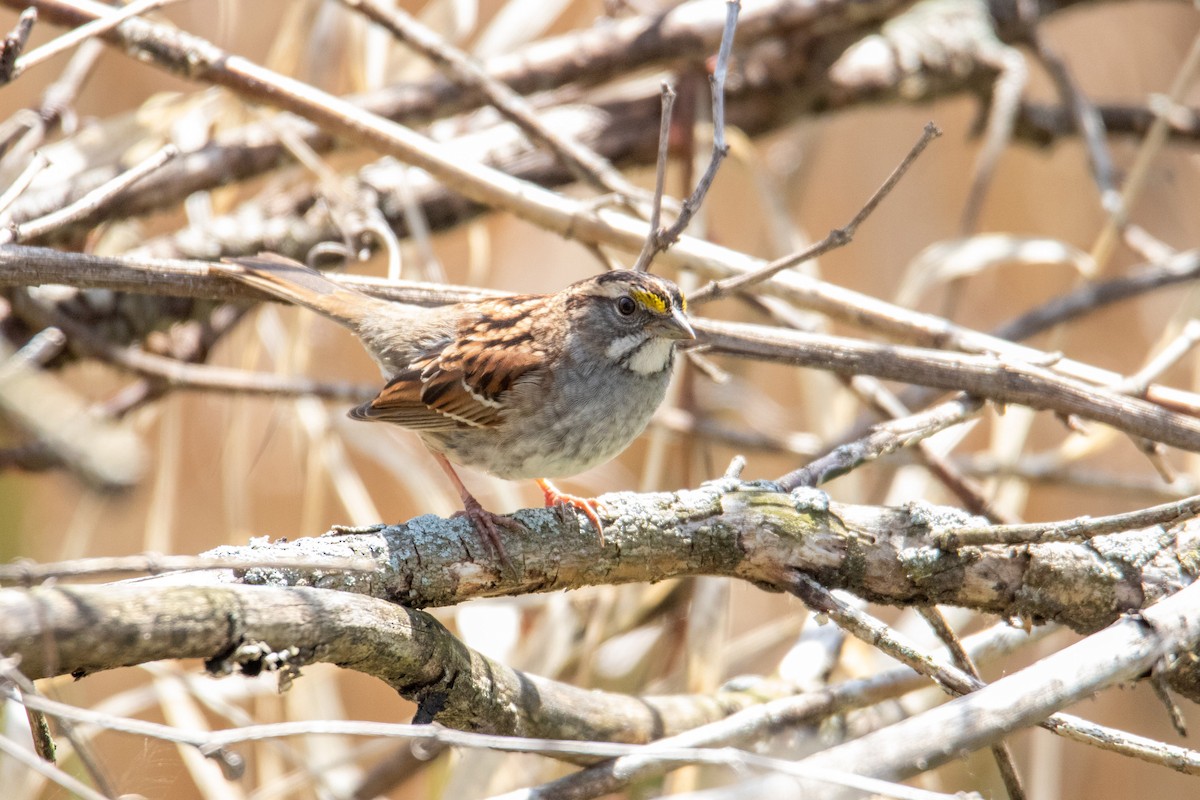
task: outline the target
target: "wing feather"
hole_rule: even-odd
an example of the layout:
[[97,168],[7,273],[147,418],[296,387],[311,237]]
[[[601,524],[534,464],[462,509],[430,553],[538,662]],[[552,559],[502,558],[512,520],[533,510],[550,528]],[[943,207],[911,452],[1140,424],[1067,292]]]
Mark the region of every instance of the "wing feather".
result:
[[450,431],[464,427],[485,428],[494,426],[502,420],[507,407],[505,396],[520,379],[527,378],[546,361],[546,352],[539,346],[530,312],[541,297],[512,297],[490,302],[486,313],[469,314],[459,320],[457,334],[433,345],[392,378],[374,399],[352,410],[350,416],[360,419],[390,422],[418,431]]

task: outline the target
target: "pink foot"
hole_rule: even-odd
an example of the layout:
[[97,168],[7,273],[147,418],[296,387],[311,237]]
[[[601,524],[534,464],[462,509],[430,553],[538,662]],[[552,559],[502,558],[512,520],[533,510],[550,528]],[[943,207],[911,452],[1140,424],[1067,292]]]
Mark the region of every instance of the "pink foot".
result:
[[604,511],[603,506],[594,499],[582,497],[562,492],[549,481],[545,479],[537,479],[537,483],[543,492],[546,506],[568,506],[576,509],[583,513],[589,519],[596,529],[602,546],[605,544],[604,529],[597,512]]
[[464,510],[454,513],[452,517],[466,517],[472,524],[482,539],[494,552],[504,566],[511,569],[513,566],[503,546],[500,534],[501,527],[520,534],[526,530],[520,523],[510,518],[487,511],[473,496],[468,499],[464,499]]

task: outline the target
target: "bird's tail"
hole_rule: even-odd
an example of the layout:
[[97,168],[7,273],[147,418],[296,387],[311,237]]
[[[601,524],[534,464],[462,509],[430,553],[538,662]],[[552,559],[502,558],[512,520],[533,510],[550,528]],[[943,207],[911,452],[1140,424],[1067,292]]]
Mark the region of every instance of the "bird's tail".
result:
[[318,272],[300,263],[276,254],[262,253],[256,256],[229,258],[209,268],[280,299],[307,307],[357,332],[364,317],[373,310],[390,308],[390,304],[334,282]]

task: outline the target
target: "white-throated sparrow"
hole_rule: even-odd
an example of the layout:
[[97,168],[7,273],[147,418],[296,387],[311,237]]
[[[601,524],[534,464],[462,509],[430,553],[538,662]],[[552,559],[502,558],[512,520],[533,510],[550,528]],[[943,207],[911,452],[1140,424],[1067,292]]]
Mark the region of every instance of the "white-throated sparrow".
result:
[[545,478],[571,476],[615,457],[641,432],[666,394],[677,341],[694,338],[682,294],[674,283],[648,273],[620,270],[581,280],[554,294],[500,297],[433,308],[424,308],[381,300],[342,286],[306,266],[272,253],[228,260],[215,270],[274,296],[303,305],[351,329],[379,364],[387,384],[373,400],[350,411],[351,418],[389,422],[414,430],[456,486],[466,514],[488,543],[505,559],[497,526],[516,524],[485,510],[464,486],[449,462],[475,467],[505,479],[537,478],[549,505],[563,501],[582,510],[604,536],[593,501],[560,493]]

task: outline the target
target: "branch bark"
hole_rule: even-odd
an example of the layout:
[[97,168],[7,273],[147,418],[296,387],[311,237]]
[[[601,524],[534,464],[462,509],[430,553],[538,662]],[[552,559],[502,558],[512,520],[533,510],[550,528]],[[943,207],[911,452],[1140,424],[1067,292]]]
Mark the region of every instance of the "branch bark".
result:
[[[110,585],[0,590],[0,652],[18,658],[28,676],[77,675],[166,658],[204,658],[210,671],[287,669],[320,660],[370,674],[422,705],[422,714],[457,728],[534,737],[644,742],[720,718],[780,692],[769,686],[704,695],[641,698],[583,690],[513,670],[469,649],[416,606],[450,605],[474,598],[704,574],[743,578],[770,590],[791,585],[796,571],[877,602],[899,605],[953,604],[1028,621],[1058,621],[1091,633],[1192,583],[1200,548],[1200,525],[1193,523],[1095,538],[1084,544],[964,547],[950,552],[936,548],[936,531],[968,524],[970,518],[959,510],[920,504],[899,508],[840,505],[813,489],[784,494],[767,487],[727,480],[672,494],[607,494],[609,545],[601,547],[586,522],[549,509],[517,512],[529,534],[505,543],[519,576],[511,577],[487,554],[468,551],[476,540],[467,522],[426,516],[378,531],[218,548],[207,555],[235,564],[250,559],[368,559],[379,566],[370,574],[260,566],[230,573],[181,573]],[[1176,688],[1194,685],[1191,660],[1178,658]],[[1124,676],[1144,664],[1141,656],[1121,669]]]
[[1188,521],[1168,531],[1158,527],[1095,538],[1084,544],[1058,542],[1024,546],[991,545],[943,550],[936,545],[945,531],[979,522],[960,510],[920,503],[898,508],[839,504],[817,489],[783,493],[770,487],[725,480],[674,493],[603,495],[607,545],[601,547],[586,520],[544,509],[520,510],[513,515],[529,532],[505,543],[519,576],[506,576],[489,553],[471,551],[476,542],[466,521],[425,516],[377,530],[216,549],[207,555],[235,559],[370,558],[380,566],[370,576],[254,568],[239,576],[246,583],[318,586],[363,594],[412,607],[450,606],[474,598],[664,579],[688,575],[719,575],[744,579],[770,589],[790,585],[781,569],[798,569],[830,588],[844,589],[869,601],[895,605],[949,604],[1030,622],[1059,622],[1084,633],[1099,630],[1125,612],[1139,609],[1192,582],[1200,539],[1200,523]]
[[594,739],[640,744],[716,720],[766,698],[761,694],[734,692],[700,695],[640,697],[582,689],[515,670],[466,647],[430,615],[365,596],[306,587],[252,586],[162,586],[151,582],[101,586],[40,587],[29,590],[0,590],[0,652],[20,658],[20,668],[27,677],[40,678],[69,673],[78,678],[99,671],[164,659],[202,658],[211,673],[238,670],[252,676],[266,669],[284,670],[290,675],[307,663],[326,662],[375,676],[421,706],[421,715],[462,730],[551,739]]

